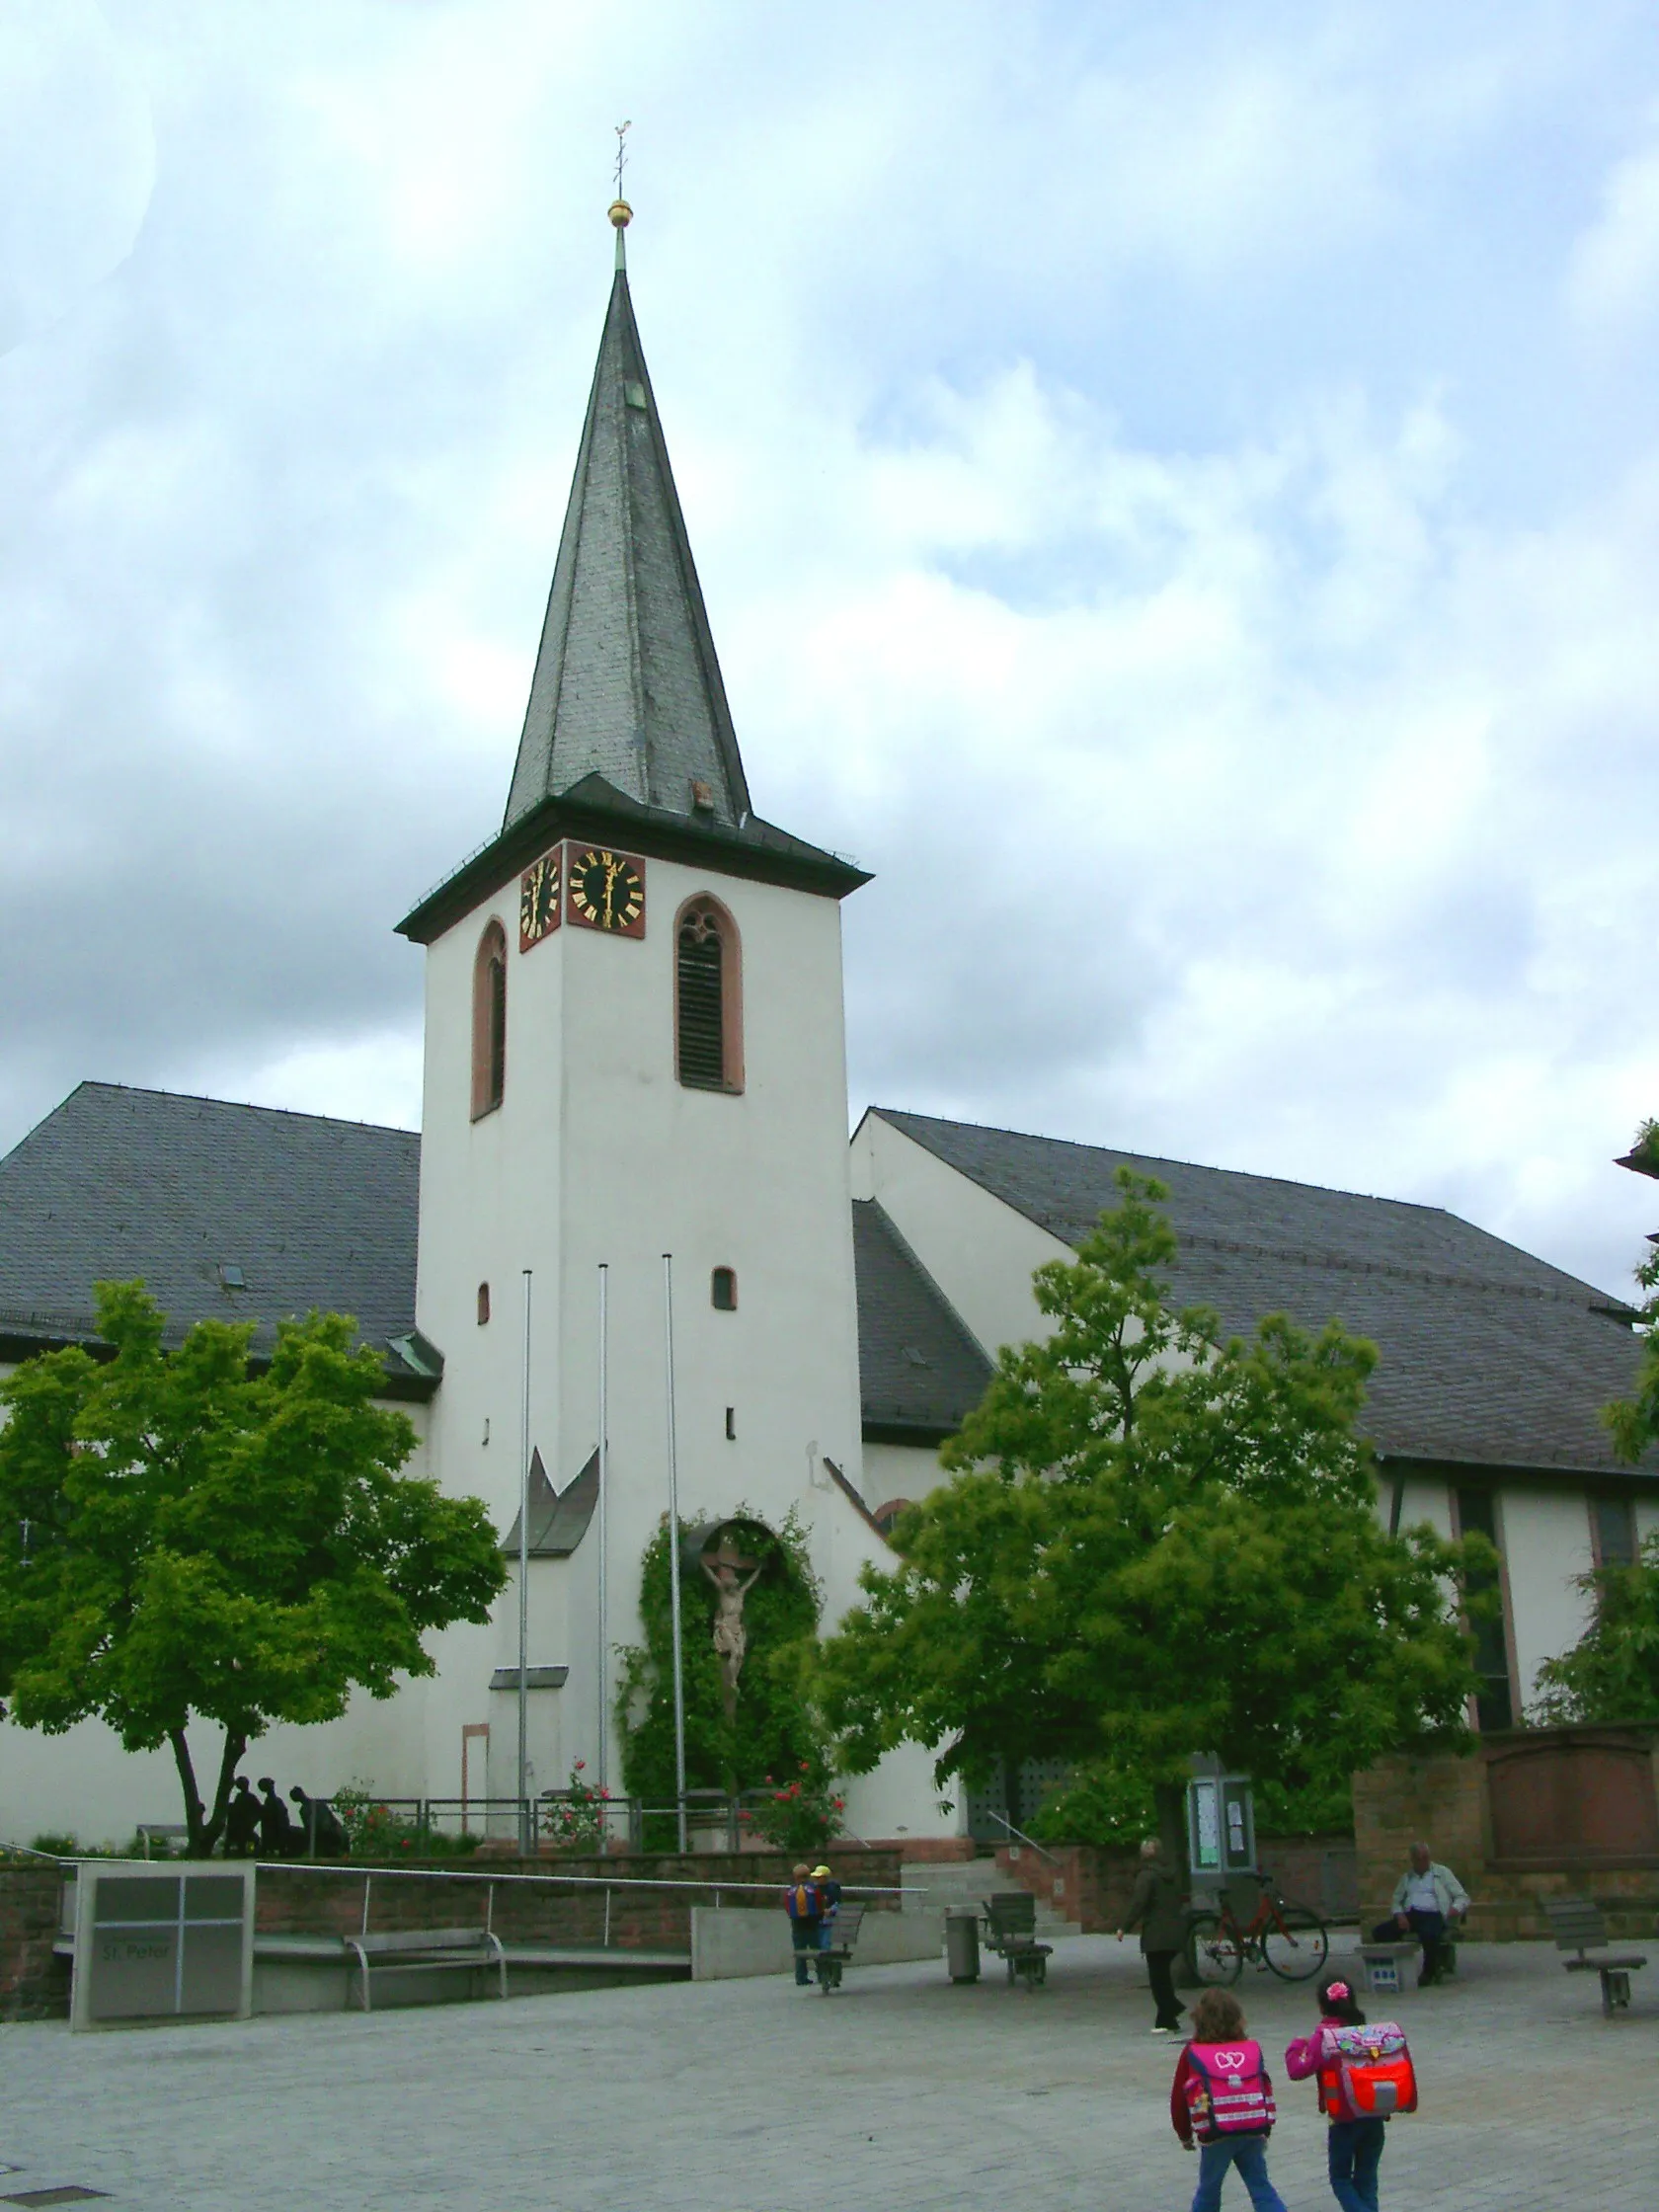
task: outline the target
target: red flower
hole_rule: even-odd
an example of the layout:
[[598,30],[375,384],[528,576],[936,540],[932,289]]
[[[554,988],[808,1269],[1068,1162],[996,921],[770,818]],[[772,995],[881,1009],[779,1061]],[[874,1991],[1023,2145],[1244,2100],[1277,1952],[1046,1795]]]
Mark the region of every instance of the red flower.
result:
[[579,1773],[584,1771],[586,1762],[577,1759],[573,1771]]

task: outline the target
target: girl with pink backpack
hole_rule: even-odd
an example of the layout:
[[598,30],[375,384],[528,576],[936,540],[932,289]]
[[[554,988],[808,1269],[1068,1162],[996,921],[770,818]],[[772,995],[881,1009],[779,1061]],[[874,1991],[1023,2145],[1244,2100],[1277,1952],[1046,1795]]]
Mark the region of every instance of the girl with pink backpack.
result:
[[1328,2171],[1331,2188],[1343,2212],[1379,2212],[1379,2170],[1388,2117],[1417,2109],[1417,2087],[1405,2032],[1392,2020],[1369,2025],[1348,1980],[1331,1976],[1319,1986],[1320,2024],[1314,2034],[1293,2041],[1286,2053],[1287,2071],[1293,2080],[1317,2077],[1319,2107],[1328,2120]]
[[1227,1990],[1205,1989],[1192,2010],[1192,2037],[1181,2053],[1171,2090],[1171,2121],[1184,2147],[1200,2149],[1200,2174],[1191,2212],[1218,2212],[1223,2182],[1229,2168],[1237,2168],[1256,2212],[1287,2212],[1267,2173],[1266,2143],[1276,2115],[1271,2085],[1260,2045],[1246,2036],[1244,2015],[1235,1998]]

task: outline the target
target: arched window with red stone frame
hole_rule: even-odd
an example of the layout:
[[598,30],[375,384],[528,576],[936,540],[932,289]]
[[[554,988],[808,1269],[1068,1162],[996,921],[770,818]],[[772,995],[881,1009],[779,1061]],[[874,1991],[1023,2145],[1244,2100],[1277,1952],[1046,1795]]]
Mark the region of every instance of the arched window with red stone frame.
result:
[[682,1086],[734,1094],[744,1090],[741,940],[729,910],[711,895],[699,894],[682,905],[675,921],[674,1020],[676,1075]]
[[471,1113],[474,1121],[502,1106],[505,1087],[507,1034],[507,938],[500,920],[492,919],[481,937],[475,959],[473,982]]

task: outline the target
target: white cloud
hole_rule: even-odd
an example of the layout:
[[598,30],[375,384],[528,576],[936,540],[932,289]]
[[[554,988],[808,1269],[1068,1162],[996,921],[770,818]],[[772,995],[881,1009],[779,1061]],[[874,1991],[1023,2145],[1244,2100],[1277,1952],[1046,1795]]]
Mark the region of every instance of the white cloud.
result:
[[[1659,97],[1659,69],[1620,0],[1466,10],[1277,0],[1014,11],[981,0],[853,0],[832,14],[641,0],[624,42],[586,5],[192,0],[118,12],[160,118],[162,178],[135,252],[97,284],[137,217],[118,195],[77,263],[91,288],[0,363],[0,926],[30,953],[0,970],[2,1143],[85,1075],[179,1083],[394,1121],[418,1109],[419,957],[389,934],[395,916],[500,819],[607,284],[609,126],[634,117],[635,295],[752,781],[762,810],[881,871],[846,910],[855,1104],[865,1096],[1452,1203],[1616,1284],[1651,1222],[1644,1187],[1600,1165],[1659,1098],[1646,1005],[1659,927],[1654,858],[1659,428],[1638,350],[1573,348],[1569,287],[1623,317],[1644,298],[1640,118]],[[1574,248],[1562,211],[1597,203],[1603,227]]]
[[1634,327],[1650,322],[1659,306],[1659,112],[1650,118],[1650,142],[1617,162],[1606,177],[1597,218],[1575,244],[1568,269],[1567,293],[1570,309],[1581,325],[1602,337],[1629,334]]

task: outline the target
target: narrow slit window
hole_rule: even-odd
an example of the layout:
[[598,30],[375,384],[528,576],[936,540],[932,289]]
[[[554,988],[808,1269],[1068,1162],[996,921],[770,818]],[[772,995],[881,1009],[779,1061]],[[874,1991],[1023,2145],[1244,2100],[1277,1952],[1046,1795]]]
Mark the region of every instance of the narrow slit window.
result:
[[675,930],[675,1046],[677,1078],[686,1087],[735,1093],[743,1089],[741,999],[741,956],[735,923],[720,903],[705,895],[688,902],[680,910]]
[[476,1120],[502,1105],[505,1087],[507,1025],[507,944],[502,923],[493,919],[480,941],[474,969],[472,1042],[472,1118]]
[[735,1311],[738,1307],[736,1271],[729,1267],[717,1267],[711,1273],[711,1303],[715,1309],[723,1311]]
[[489,1322],[491,1315],[491,1296],[488,1282],[479,1283],[477,1291],[477,1323],[481,1326]]

